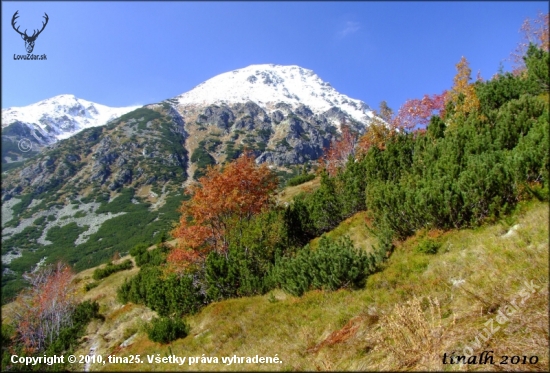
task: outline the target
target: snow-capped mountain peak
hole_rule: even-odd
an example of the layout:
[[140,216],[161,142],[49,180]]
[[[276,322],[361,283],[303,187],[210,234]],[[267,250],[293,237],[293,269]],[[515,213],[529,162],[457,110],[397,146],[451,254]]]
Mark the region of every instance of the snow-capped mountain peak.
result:
[[253,65],[218,75],[200,84],[188,92],[176,97],[180,105],[230,104],[253,101],[268,111],[274,110],[273,105],[281,102],[289,104],[294,108],[302,104],[307,106],[315,113],[321,113],[333,107],[338,107],[356,120],[361,121],[369,120],[373,115],[372,110],[363,102],[339,93],[327,82],[325,82],[312,71],[295,65],[288,66],[269,64]]
[[2,129],[16,122],[19,122],[27,126],[32,132],[37,131],[42,135],[42,138],[35,136],[36,140],[42,143],[50,143],[58,140],[67,138],[86,128],[103,125],[109,121],[138,108],[137,106],[114,108],[77,98],[73,95],[69,94],[63,94],[23,107],[11,107],[6,109],[2,109]]

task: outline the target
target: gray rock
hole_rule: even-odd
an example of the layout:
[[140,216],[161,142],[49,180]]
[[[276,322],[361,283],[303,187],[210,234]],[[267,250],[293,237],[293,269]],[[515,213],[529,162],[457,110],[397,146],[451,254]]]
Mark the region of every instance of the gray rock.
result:
[[295,109],[295,113],[300,116],[307,118],[313,116],[313,112],[306,106],[302,104],[303,105],[301,105]]
[[253,118],[248,116],[246,116],[236,121],[234,125],[234,128],[240,130],[250,131],[254,129],[255,127],[255,123]]
[[198,118],[197,123],[201,124],[214,125],[222,129],[227,130],[231,125],[235,118],[234,114],[230,109],[225,106],[220,107],[213,105],[208,106]]
[[294,116],[289,118],[288,117],[289,131],[288,137],[291,138],[300,138],[305,132],[303,126],[303,122],[297,117]]
[[81,158],[80,157],[78,154],[69,154],[64,158],[69,162],[76,162],[80,161]]
[[272,113],[272,118],[273,122],[277,124],[284,120],[284,114],[279,110],[277,110]]
[[98,181],[101,184],[103,184],[109,176],[111,172],[110,171],[109,167],[99,165],[99,167],[95,167],[96,165],[92,168],[92,174],[89,179],[92,182]]
[[243,104],[239,103],[233,105],[233,109],[237,117],[245,116],[249,116],[253,118],[255,118],[259,116],[265,116],[265,111],[258,105],[253,102],[249,101]]
[[346,118],[346,114],[339,108],[335,107],[332,107],[332,108],[328,110],[324,113],[323,114],[326,118],[333,119],[340,121]]
[[127,163],[127,160],[123,157],[122,156],[118,158],[116,162],[116,166],[119,167],[120,167]]
[[122,184],[128,184],[132,182],[132,173],[131,169],[124,169],[120,171],[115,175],[115,180],[121,183]]
[[289,104],[282,102],[280,102],[275,105],[275,108],[281,110],[282,112],[287,114],[292,112],[291,107]]

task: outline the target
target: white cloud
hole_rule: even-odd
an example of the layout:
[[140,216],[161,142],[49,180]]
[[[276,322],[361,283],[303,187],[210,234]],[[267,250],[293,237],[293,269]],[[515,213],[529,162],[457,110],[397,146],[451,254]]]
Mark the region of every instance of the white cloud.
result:
[[360,28],[360,23],[351,21],[347,21],[344,28],[342,30],[338,31],[337,35],[339,38],[343,38],[358,31]]

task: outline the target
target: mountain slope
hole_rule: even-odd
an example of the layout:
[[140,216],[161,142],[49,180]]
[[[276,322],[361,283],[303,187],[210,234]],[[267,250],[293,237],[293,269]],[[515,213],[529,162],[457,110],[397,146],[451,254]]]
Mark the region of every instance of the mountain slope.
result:
[[2,129],[8,127],[14,123],[19,122],[40,133],[40,135],[36,134],[36,141],[40,142],[46,139],[53,138],[57,140],[65,139],[86,128],[102,125],[130,111],[137,109],[140,106],[132,106],[128,107],[114,108],[77,98],[73,95],[67,94],[65,95],[60,95],[23,107],[11,107],[6,109],[2,109]]
[[178,218],[177,209],[182,200],[181,186],[186,179],[187,154],[183,145],[186,136],[175,112],[159,105],[157,110],[140,108],[107,125],[86,129],[71,137],[55,144],[27,161],[20,167],[4,174],[2,180],[2,226],[3,296],[10,297],[22,286],[21,277],[24,272],[30,271],[40,262],[54,262],[61,259],[69,263],[79,270],[101,263],[116,252],[126,252],[138,242],[155,242],[161,234],[171,229],[172,222]]

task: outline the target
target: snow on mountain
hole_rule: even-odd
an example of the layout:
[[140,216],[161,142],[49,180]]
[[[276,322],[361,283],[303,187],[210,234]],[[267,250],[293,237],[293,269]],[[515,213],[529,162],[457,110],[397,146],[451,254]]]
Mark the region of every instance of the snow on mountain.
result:
[[[73,95],[66,94],[57,96],[23,107],[11,107],[6,109],[2,109],[2,129],[13,123],[18,122],[25,124],[32,132],[39,131],[43,138],[47,139],[46,142],[53,142],[67,138],[84,129],[91,127],[104,125],[109,121],[140,107],[137,106],[113,108],[77,98]],[[45,141],[36,136],[35,136],[40,143]]]
[[334,107],[338,107],[356,120],[363,122],[371,119],[375,113],[363,102],[339,93],[327,82],[325,82],[312,71],[295,65],[287,66],[268,64],[260,65],[253,65],[218,75],[198,85],[190,91],[176,97],[180,105],[199,105],[243,103],[249,101],[253,101],[269,112],[274,110],[273,104],[284,102],[295,108],[301,104],[308,106],[314,113],[320,114]]

